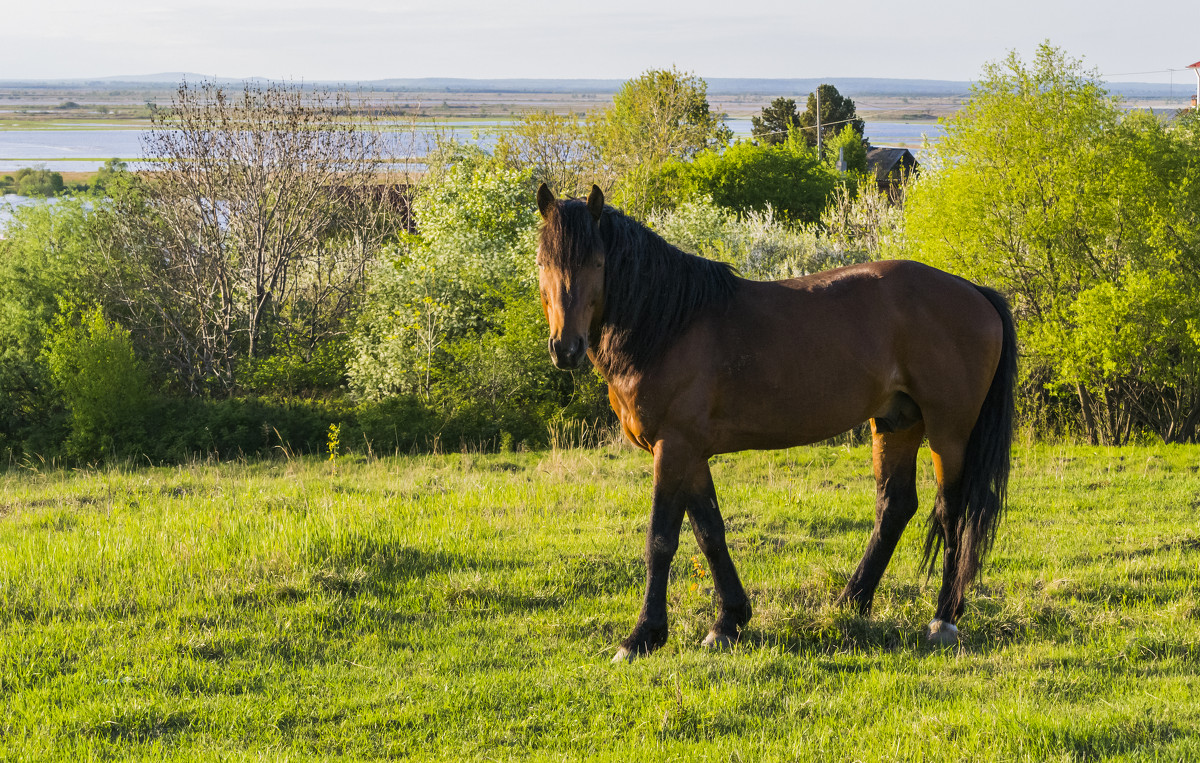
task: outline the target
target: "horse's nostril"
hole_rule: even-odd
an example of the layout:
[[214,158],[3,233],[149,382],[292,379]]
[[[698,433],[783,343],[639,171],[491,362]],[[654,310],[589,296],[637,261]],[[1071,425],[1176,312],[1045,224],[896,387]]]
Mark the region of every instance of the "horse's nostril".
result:
[[548,345],[549,352],[554,363],[557,367],[565,369],[573,368],[579,365],[587,349],[586,339],[578,337],[568,340],[550,338]]

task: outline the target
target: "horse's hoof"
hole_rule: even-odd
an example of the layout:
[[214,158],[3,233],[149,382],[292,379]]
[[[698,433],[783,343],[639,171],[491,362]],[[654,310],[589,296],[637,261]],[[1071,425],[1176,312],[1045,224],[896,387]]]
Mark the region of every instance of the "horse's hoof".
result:
[[955,624],[938,619],[935,619],[930,623],[927,635],[927,639],[930,644],[940,647],[952,647],[957,645],[959,640],[958,630]]
[[710,631],[702,642],[702,646],[707,649],[718,649],[722,650],[732,648],[736,642],[736,639],[724,634],[719,634],[715,631]]
[[638,654],[624,647],[620,647],[614,656],[611,661],[614,664],[618,664],[630,662],[639,655]]

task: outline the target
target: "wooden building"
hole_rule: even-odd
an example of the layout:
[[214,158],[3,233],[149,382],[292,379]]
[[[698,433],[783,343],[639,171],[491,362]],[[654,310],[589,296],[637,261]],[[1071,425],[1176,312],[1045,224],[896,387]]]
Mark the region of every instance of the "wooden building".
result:
[[894,201],[899,199],[900,186],[919,171],[919,162],[909,149],[892,147],[873,147],[868,150],[866,158],[868,173],[874,175],[880,191],[885,193]]

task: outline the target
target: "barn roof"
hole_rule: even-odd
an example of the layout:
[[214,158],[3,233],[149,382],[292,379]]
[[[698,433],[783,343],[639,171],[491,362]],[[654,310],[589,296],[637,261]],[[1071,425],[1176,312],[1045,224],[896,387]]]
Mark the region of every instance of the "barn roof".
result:
[[918,164],[915,157],[907,148],[891,147],[873,147],[868,150],[866,159],[868,167],[875,174],[877,181],[882,182],[886,181],[889,175],[898,164],[910,169]]

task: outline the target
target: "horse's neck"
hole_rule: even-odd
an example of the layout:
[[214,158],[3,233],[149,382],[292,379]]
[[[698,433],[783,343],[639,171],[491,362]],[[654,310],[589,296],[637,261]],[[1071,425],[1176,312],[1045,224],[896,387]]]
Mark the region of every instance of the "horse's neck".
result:
[[629,330],[610,323],[606,323],[601,326],[599,340],[593,350],[589,350],[589,356],[594,366],[607,383],[611,384],[621,375],[629,371],[629,360],[628,341]]

